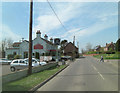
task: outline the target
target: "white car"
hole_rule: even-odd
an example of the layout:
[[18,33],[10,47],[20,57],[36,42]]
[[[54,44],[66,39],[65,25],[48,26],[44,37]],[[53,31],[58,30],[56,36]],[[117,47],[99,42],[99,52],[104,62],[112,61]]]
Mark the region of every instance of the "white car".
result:
[[[30,59],[27,58],[25,59],[17,59],[12,61],[10,65],[10,68],[13,73],[14,71],[27,68],[29,64],[28,65],[28,60]],[[39,66],[40,65],[44,65],[48,63],[44,62],[39,62],[34,58],[32,58],[32,67]]]
[[17,60],[13,60],[10,65],[10,68],[12,72],[16,71],[17,70],[23,69],[29,66],[28,65],[23,59],[15,59]]
[[[32,58],[32,62],[34,66],[37,66],[38,64],[41,65],[46,65],[47,63],[43,61],[43,62],[38,61],[38,59]],[[27,58],[25,59],[23,60],[27,62],[30,60]]]
[[0,58],[0,63],[4,62],[8,63],[12,63],[10,62],[12,61],[5,58],[2,58],[1,60]]

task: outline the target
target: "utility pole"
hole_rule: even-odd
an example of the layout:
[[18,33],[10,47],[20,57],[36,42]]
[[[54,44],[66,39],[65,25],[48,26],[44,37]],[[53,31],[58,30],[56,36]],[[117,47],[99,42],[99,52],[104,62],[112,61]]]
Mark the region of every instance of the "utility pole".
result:
[[28,75],[31,75],[32,73],[32,19],[33,5],[33,0],[30,0],[30,16],[29,29],[29,62],[28,71]]

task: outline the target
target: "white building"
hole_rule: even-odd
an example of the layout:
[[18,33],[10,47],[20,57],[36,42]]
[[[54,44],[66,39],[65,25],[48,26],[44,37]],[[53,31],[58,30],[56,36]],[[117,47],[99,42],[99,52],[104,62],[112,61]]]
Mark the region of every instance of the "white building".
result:
[[[51,53],[52,51],[56,51],[56,47],[53,43],[53,39],[51,38],[49,42],[48,37],[46,34],[43,39],[41,36],[41,33],[39,29],[36,33],[36,37],[33,41],[32,39],[33,46],[32,47],[33,54],[33,57],[39,58],[41,56],[39,55],[44,55],[46,53]],[[12,48],[7,48],[6,50],[6,54],[5,52],[6,56],[6,57],[11,54],[16,55],[21,55],[23,59],[24,58],[28,58],[29,48],[29,41],[25,40],[21,41],[23,42],[16,42],[14,43]]]

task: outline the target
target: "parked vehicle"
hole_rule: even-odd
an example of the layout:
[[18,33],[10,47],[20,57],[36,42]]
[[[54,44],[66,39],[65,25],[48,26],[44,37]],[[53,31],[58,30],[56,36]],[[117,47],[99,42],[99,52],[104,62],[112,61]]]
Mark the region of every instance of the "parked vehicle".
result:
[[[14,71],[27,68],[29,64],[28,65],[29,59],[27,58],[25,59],[17,59],[12,61],[10,65],[10,68],[13,73]],[[39,62],[34,58],[32,58],[32,67],[39,66],[40,65],[44,65],[48,63],[44,62]]]
[[71,56],[62,56],[61,59],[61,61],[66,61],[71,59]]
[[[44,62],[40,62],[40,60],[38,59],[32,58],[32,62],[34,66],[39,65],[37,64],[42,65],[46,65],[48,63],[43,61]],[[23,60],[27,62],[30,60],[27,58],[25,59]]]
[[10,65],[10,70],[13,72],[17,70],[24,69],[28,67],[28,63],[27,63],[22,59],[15,59],[17,60],[13,60]]
[[7,58],[2,58],[1,60],[0,58],[0,63],[6,62],[7,63],[11,63],[11,60],[5,59]]

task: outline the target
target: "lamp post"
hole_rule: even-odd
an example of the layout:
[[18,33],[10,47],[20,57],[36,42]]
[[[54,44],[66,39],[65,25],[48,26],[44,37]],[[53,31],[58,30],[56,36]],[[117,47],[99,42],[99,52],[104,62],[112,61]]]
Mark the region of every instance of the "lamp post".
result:
[[28,71],[28,75],[32,74],[32,19],[33,5],[33,0],[30,0],[30,16],[29,29],[29,62]]

